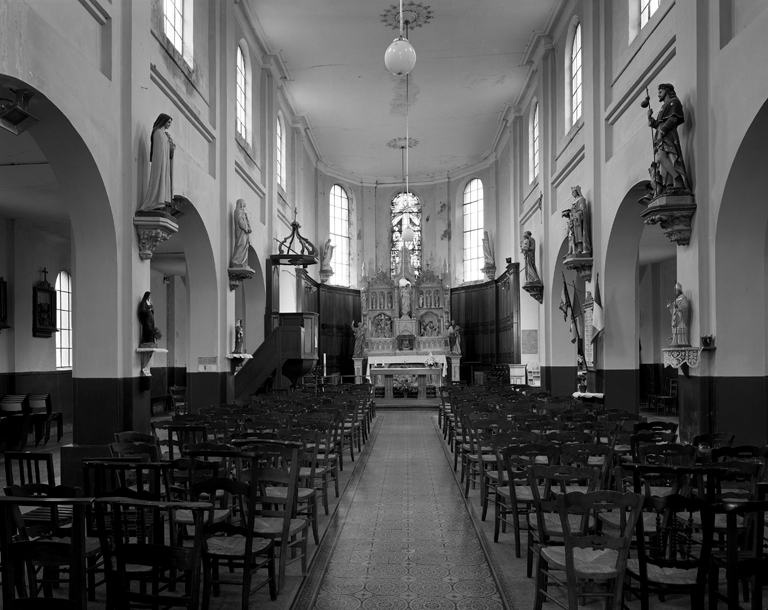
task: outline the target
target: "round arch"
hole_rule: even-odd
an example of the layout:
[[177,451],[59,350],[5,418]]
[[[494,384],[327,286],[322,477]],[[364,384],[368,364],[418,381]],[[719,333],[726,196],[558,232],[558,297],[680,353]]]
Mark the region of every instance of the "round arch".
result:
[[[94,154],[66,112],[37,88],[12,76],[0,74],[0,89],[26,89],[34,93],[29,110],[39,121],[27,131],[46,159],[57,181],[59,194],[69,216],[71,227],[72,276],[73,282],[73,314],[72,413],[74,443],[101,442],[103,428],[113,432],[118,418],[117,410],[102,408],[101,401],[105,395],[119,396],[122,391],[119,378],[130,373],[133,356],[123,357],[125,344],[134,334],[125,330],[124,315],[134,316],[133,304],[126,307],[119,288],[120,269],[116,227],[109,194]],[[87,404],[100,404],[98,409],[88,409],[78,396],[95,397]]]
[[725,185],[717,219],[715,239],[715,300],[717,347],[718,346],[715,425],[717,430],[728,430],[736,434],[739,444],[764,444],[768,436],[768,419],[765,412],[766,382],[768,375],[768,314],[765,305],[768,294],[768,237],[768,208],[765,204],[764,161],[768,152],[768,100],[760,109],[750,125],[733,160]]
[[639,280],[638,271],[638,259],[640,243],[645,227],[639,215],[638,201],[644,194],[646,181],[641,181],[633,185],[622,198],[613,221],[607,244],[603,277],[599,278],[593,268],[592,291],[594,297],[595,282],[599,280],[604,316],[605,330],[602,341],[602,350],[598,344],[595,356],[598,380],[613,406],[627,410],[637,411],[639,407],[639,306],[637,294]]

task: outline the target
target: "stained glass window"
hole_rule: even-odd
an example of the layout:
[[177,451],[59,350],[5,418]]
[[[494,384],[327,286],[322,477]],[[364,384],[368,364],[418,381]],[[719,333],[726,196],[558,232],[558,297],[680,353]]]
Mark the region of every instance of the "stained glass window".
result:
[[421,232],[421,201],[412,193],[401,192],[392,199],[391,206],[391,230],[392,234],[391,251],[391,275],[395,275],[400,271],[401,259],[401,250],[403,243],[403,232],[410,228],[413,233],[413,240],[406,242],[406,246],[410,252],[410,266],[418,277],[421,270],[422,237]]

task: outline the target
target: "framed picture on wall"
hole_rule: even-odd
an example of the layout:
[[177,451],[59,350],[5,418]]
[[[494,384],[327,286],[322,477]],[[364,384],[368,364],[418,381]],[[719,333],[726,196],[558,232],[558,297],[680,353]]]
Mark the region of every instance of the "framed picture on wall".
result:
[[56,301],[56,290],[46,281],[40,281],[33,288],[33,310],[32,314],[33,322],[33,337],[50,338],[54,332],[58,331],[56,324],[56,314],[57,310]]

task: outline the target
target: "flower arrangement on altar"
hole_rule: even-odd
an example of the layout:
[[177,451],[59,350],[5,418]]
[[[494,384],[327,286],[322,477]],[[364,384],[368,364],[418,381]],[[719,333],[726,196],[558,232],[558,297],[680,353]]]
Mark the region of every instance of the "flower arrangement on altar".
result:
[[437,366],[437,363],[431,351],[430,351],[426,360],[425,361],[425,365],[430,368]]

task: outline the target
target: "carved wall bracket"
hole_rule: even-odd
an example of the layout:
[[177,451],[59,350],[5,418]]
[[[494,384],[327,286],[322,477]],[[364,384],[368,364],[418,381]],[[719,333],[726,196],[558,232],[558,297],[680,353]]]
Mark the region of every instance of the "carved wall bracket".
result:
[[699,347],[675,347],[671,348],[662,348],[664,359],[664,365],[674,368],[681,368],[685,363],[691,368],[697,368],[700,363],[700,356],[703,348]]
[[563,259],[563,263],[566,269],[572,270],[578,272],[580,276],[586,281],[591,281],[592,277],[593,257],[586,255],[573,254],[571,255],[566,255]]
[[150,367],[149,364],[155,352],[166,353],[169,351],[163,348],[137,348],[141,361],[141,377],[151,377]]
[[539,282],[537,283],[530,282],[523,285],[523,289],[527,292],[536,300],[541,304],[543,304],[543,294],[544,288],[543,284]]
[[334,274],[335,273],[332,269],[328,269],[322,270],[322,268],[319,274],[321,282],[321,283],[325,284]]
[[159,243],[168,239],[179,230],[178,224],[174,221],[170,215],[163,212],[137,212],[134,218],[133,223],[136,229],[139,241],[139,255],[142,260],[148,260],[152,258],[154,250]]
[[242,267],[228,268],[229,284],[230,290],[234,290],[245,280],[251,279],[254,276],[255,272],[252,268],[245,266],[247,267]]
[[486,276],[487,280],[491,281],[495,279],[496,265],[485,265],[481,270]]
[[662,195],[652,201],[641,215],[645,224],[652,225],[659,224],[669,240],[680,246],[686,246],[690,243],[691,227],[691,220],[697,208],[693,195]]

